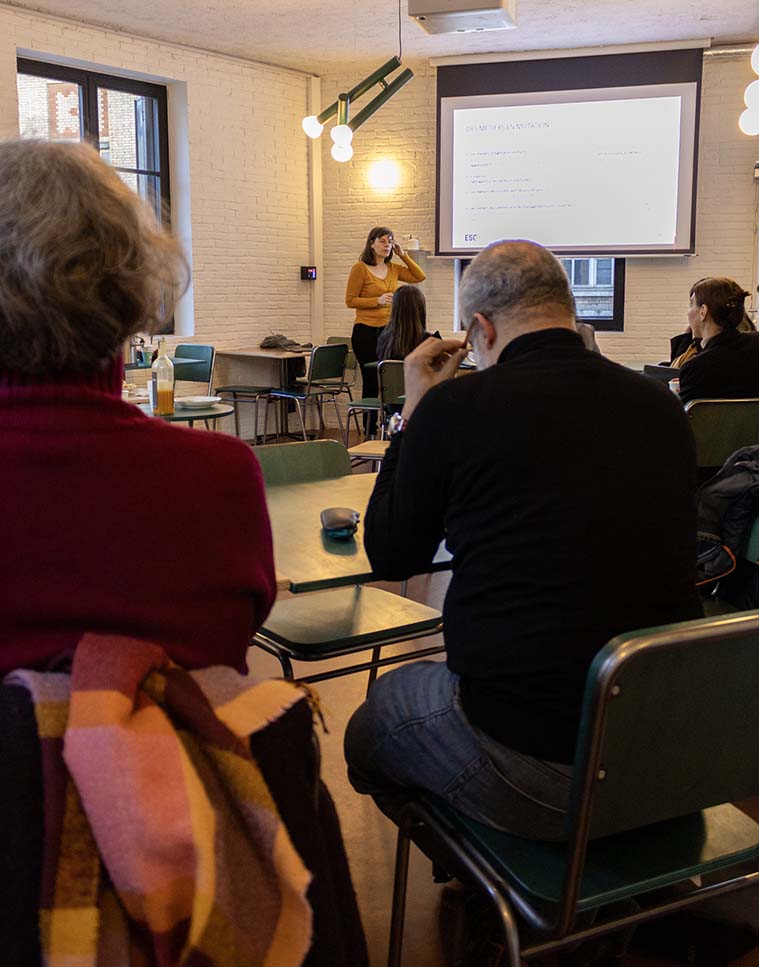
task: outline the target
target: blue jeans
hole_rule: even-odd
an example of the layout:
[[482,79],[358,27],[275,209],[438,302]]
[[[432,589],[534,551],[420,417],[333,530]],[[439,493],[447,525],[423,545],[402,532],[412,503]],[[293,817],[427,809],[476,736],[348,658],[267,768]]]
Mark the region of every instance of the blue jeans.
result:
[[396,820],[412,789],[430,791],[464,814],[495,828],[528,838],[559,841],[566,838],[565,822],[572,776],[572,767],[543,761],[505,747],[468,722],[459,700],[459,678],[442,663],[421,661],[399,667],[376,680],[366,702],[353,713],[345,734],[345,751],[349,778],[356,791],[372,795],[381,810]]

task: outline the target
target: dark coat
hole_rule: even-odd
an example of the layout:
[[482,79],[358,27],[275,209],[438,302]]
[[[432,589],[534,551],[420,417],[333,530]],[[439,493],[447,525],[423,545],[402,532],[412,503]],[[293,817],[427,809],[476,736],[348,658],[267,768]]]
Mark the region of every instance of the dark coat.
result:
[[759,397],[759,332],[741,333],[734,330],[726,330],[709,340],[697,356],[685,363],[680,372],[680,399],[684,403],[694,399],[745,398]]

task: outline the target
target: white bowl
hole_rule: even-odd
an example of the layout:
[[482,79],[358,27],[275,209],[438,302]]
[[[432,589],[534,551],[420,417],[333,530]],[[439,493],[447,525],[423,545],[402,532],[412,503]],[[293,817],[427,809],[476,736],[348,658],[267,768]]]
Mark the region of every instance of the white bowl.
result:
[[175,405],[181,407],[192,408],[197,409],[206,408],[221,402],[221,398],[217,396],[189,396],[175,399]]

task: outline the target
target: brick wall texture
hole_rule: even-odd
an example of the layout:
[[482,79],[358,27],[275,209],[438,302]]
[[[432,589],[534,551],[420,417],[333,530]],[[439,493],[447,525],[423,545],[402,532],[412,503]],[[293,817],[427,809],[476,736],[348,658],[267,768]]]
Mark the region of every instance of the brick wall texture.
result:
[[[190,209],[195,341],[214,343],[218,349],[255,345],[271,329],[305,341],[311,337],[312,288],[299,279],[298,267],[310,261],[308,146],[299,124],[308,107],[306,75],[0,6],[0,137],[18,136],[15,58],[18,52],[82,64],[100,70],[134,74],[186,89],[188,158],[186,203]],[[758,155],[754,139],[742,136],[737,127],[744,87],[753,77],[747,57],[706,59],[700,137],[697,256],[688,258],[628,259],[625,333],[599,336],[602,350],[622,361],[655,361],[666,356],[669,336],[685,326],[688,289],[694,280],[713,273],[733,276],[748,289],[754,285],[756,196],[752,170]],[[435,162],[435,70],[424,62],[410,64],[417,76],[355,134],[353,161],[338,165],[329,155],[329,136],[322,137],[324,227],[324,311],[326,335],[349,333],[353,319],[343,300],[346,277],[372,224],[388,224],[398,236],[412,232],[427,250],[434,248]],[[431,327],[450,331],[453,323],[453,261],[422,252],[419,257],[428,275],[425,285]],[[401,186],[387,193],[370,188],[367,176],[370,163],[386,158],[400,163]],[[360,63],[352,73],[322,77],[322,106],[327,104],[377,65]],[[378,65],[388,52],[378,54]]]

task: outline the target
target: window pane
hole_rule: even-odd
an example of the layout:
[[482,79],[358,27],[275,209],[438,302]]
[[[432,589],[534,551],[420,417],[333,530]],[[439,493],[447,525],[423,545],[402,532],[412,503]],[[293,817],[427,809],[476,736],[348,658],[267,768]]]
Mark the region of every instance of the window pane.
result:
[[590,260],[586,259],[574,259],[574,272],[573,285],[578,286],[587,286],[589,283]]
[[127,186],[149,202],[160,222],[161,218],[161,191],[160,180],[158,176],[140,174],[130,171],[119,170],[117,173]]
[[596,262],[596,285],[611,285],[613,281],[613,259],[598,259]]
[[127,92],[98,88],[98,114],[100,133],[100,154],[113,165],[119,167],[157,171],[160,165],[157,130],[157,106],[155,98],[131,94]]
[[78,142],[83,139],[81,100],[81,89],[78,84],[40,77],[27,74],[17,74],[17,83],[19,106],[19,129],[22,138],[37,138],[59,141]]

